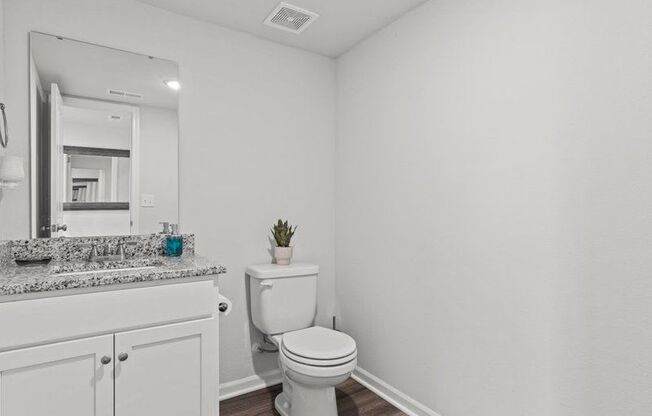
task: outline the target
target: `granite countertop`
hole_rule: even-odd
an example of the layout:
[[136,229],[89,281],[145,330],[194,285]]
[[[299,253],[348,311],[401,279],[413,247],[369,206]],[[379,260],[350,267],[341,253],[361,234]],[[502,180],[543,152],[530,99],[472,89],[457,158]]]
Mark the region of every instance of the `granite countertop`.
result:
[[[160,256],[135,258],[127,260],[131,269],[113,270],[120,267],[124,267],[124,263],[103,264],[80,262],[53,262],[47,265],[29,266],[20,266],[13,264],[6,265],[0,268],[0,297],[13,295],[32,294],[82,288],[95,288],[113,285],[144,282],[155,282],[174,279],[192,278],[215,275],[225,273],[226,269],[206,258],[195,255],[186,255],[179,257],[164,257]],[[98,268],[103,271],[97,273]]]

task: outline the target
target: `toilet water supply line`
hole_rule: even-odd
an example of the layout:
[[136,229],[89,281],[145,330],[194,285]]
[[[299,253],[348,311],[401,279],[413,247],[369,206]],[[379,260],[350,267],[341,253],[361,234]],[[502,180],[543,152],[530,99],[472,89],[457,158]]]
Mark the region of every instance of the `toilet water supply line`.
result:
[[[267,335],[264,335],[263,340],[263,345],[257,342],[252,345],[252,351],[259,353],[275,353],[279,351],[279,348],[271,341]],[[337,331],[336,324],[336,316],[332,316],[332,329]]]
[[[273,353],[278,352],[278,349],[269,338],[265,335],[263,339],[263,345],[257,342],[252,345],[252,351],[260,353]],[[232,301],[226,297],[218,293],[218,309],[221,314],[226,317],[231,313],[233,306]]]
[[252,345],[252,349],[254,352],[261,353],[275,353],[279,351],[278,347],[272,342],[269,339],[267,335],[264,335],[263,339],[263,343],[261,346],[261,344],[257,342]]

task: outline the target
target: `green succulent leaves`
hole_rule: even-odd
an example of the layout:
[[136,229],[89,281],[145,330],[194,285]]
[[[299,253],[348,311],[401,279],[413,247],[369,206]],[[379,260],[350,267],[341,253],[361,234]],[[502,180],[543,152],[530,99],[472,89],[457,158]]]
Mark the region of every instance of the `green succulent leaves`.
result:
[[271,229],[272,234],[275,240],[278,247],[289,247],[290,245],[291,239],[296,232],[297,226],[291,227],[293,226],[289,225],[287,219],[284,223],[280,218],[277,223],[273,225],[273,229]]

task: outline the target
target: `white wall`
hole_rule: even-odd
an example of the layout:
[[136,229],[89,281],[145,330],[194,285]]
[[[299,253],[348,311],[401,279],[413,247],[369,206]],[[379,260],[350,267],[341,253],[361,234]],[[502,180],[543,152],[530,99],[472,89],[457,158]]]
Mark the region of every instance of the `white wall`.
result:
[[[139,229],[148,232],[157,232],[161,230],[160,221],[178,223],[178,153],[178,119],[176,110],[142,106],[140,110],[140,194],[150,194],[155,196],[155,207],[141,207],[139,211]],[[139,204],[140,200],[134,202]]]
[[[320,321],[326,323],[333,310],[334,236],[334,139],[335,69],[332,60],[177,15],[130,0],[5,0],[7,97],[12,109],[14,150],[27,154],[28,134],[27,72],[28,30],[36,30],[178,61],[183,88],[180,95],[180,220],[183,231],[196,232],[198,252],[222,262],[230,271],[220,279],[220,290],[234,301],[234,311],[220,323],[221,381],[226,382],[277,367],[274,355],[251,356],[249,323],[245,292],[245,268],[248,264],[269,261],[267,236],[269,225],[281,215],[300,225],[296,243],[296,259],[320,263],[322,267],[319,289]],[[0,206],[0,232],[3,238],[28,237],[28,192],[25,188],[5,197]]]
[[63,211],[63,222],[68,225],[69,231],[62,233],[66,236],[90,236],[99,235],[103,236],[114,235],[129,235],[130,231],[130,218],[129,211],[113,210],[115,211]]
[[64,145],[73,146],[91,147],[121,149],[131,149],[131,138],[132,132],[130,126],[126,128],[112,128],[105,125],[69,121],[64,119],[63,127],[64,141]]
[[535,1],[499,0],[436,0],[425,4],[339,58],[338,141],[336,155],[337,292],[344,328],[357,339],[361,366],[445,416],[609,416],[613,415],[646,416],[652,414],[652,214],[652,29],[652,2],[639,0],[629,2],[564,0]]

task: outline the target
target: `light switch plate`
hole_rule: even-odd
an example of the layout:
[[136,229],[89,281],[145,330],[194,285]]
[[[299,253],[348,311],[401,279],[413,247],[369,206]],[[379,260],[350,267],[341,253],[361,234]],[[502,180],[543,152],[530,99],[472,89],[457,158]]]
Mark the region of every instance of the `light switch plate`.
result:
[[155,196],[152,194],[141,194],[141,207],[154,207],[155,205]]

